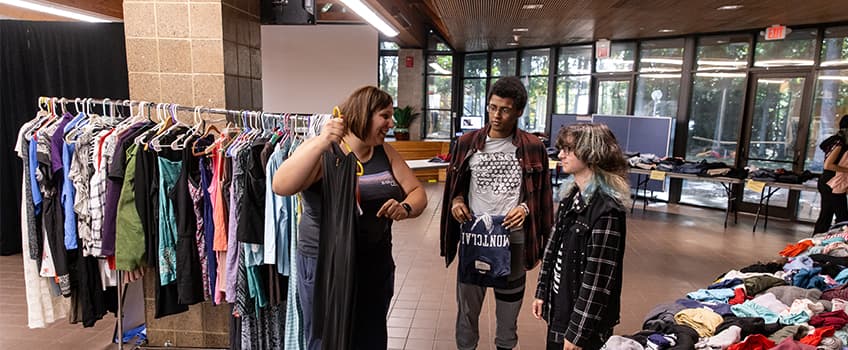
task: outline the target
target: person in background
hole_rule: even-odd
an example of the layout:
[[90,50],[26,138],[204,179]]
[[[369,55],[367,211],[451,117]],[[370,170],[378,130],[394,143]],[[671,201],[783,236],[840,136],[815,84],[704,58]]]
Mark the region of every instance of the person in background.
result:
[[325,124],[319,136],[307,140],[282,164],[274,176],[272,185],[275,193],[286,196],[302,193],[303,212],[299,226],[297,249],[298,290],[303,313],[305,334],[309,350],[321,349],[321,341],[312,335],[313,306],[319,246],[321,215],[332,215],[331,208],[321,208],[323,154],[337,147],[346,154],[353,152],[362,166],[363,173],[358,178],[358,193],[361,209],[357,239],[357,271],[354,331],[354,347],[361,350],[386,349],[388,338],[386,320],[394,290],[395,265],[392,255],[392,222],[418,217],[427,205],[426,193],[418,180],[399,153],[384,141],[386,134],[393,126],[393,100],[389,94],[373,86],[365,86],[354,91],[341,106],[342,118],[334,118]]
[[[526,271],[535,267],[539,260],[552,223],[552,192],[545,146],[537,137],[518,128],[517,121],[523,113],[527,100],[527,92],[522,82],[516,77],[506,77],[494,82],[488,97],[489,123],[484,128],[466,134],[459,138],[454,148],[447,174],[441,217],[441,254],[449,265],[457,254],[462,224],[482,215],[503,216],[502,227],[509,231],[509,243],[508,262],[500,261],[511,269],[504,288],[495,288],[497,326],[495,344],[498,349],[513,349],[517,343],[517,319],[522,303],[526,281]],[[456,343],[459,350],[476,349],[479,338],[479,316],[487,287],[457,281],[457,299]],[[458,280],[462,280],[462,266],[458,271]]]
[[843,167],[838,164],[846,150],[846,144],[848,141],[848,115],[843,115],[839,122],[839,130],[833,135],[825,139],[818,147],[825,153],[825,159],[822,173],[818,180],[818,189],[821,200],[821,205],[818,218],[815,225],[813,234],[822,233],[827,232],[831,226],[835,215],[837,223],[841,222],[848,221],[848,198],[845,193],[834,193],[828,182],[835,176],[837,172],[848,173],[848,168]]
[[544,319],[548,322],[547,350],[600,349],[612,333],[613,327],[619,322],[622,281],[622,266],[625,248],[626,233],[625,210],[630,194],[626,173],[627,166],[623,153],[614,136],[605,124],[575,124],[562,129],[556,141],[563,172],[572,175],[569,183],[564,183],[553,234],[547,244],[542,262],[532,313],[538,319]]

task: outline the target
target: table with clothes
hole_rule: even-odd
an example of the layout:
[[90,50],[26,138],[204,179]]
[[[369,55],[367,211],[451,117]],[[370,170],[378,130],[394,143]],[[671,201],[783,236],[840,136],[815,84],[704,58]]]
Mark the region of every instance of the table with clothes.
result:
[[[747,188],[759,193],[759,201],[755,203],[757,207],[753,230],[755,232],[762,216],[763,220],[763,229],[767,228],[770,202],[771,198],[781,190],[817,192],[816,180],[818,175],[806,170],[800,173],[784,169],[762,169],[752,166],[742,168],[734,167],[720,161],[710,161],[705,159],[695,162],[673,157],[660,158],[652,154],[642,154],[637,153],[627,155],[630,168],[629,173],[637,175],[635,185],[637,197],[641,189],[644,194],[643,210],[646,209],[648,197],[648,182],[657,178],[652,178],[652,172],[662,172],[663,178],[717,182],[722,185],[728,198],[724,225],[727,226],[727,219],[731,211],[736,212],[733,203],[738,192],[733,189],[733,184],[745,184]],[[635,207],[635,200],[631,205],[631,213]]]
[[837,227],[828,232],[790,244],[779,252],[780,258],[766,263],[758,263],[725,273],[705,287],[691,292],[677,300],[657,305],[647,313],[641,331],[628,335],[615,335],[608,340],[604,349],[721,349],[740,350],[771,349],[848,349],[848,314],[846,310],[848,297],[848,227]]

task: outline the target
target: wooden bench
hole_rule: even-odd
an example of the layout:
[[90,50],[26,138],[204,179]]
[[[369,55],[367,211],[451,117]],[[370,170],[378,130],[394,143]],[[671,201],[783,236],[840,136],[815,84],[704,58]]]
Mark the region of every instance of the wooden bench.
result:
[[[439,154],[447,154],[449,151],[450,143],[447,141],[392,141],[388,143],[396,149],[405,160],[430,159]],[[446,169],[421,169],[413,171],[420,181],[445,181],[446,173]]]

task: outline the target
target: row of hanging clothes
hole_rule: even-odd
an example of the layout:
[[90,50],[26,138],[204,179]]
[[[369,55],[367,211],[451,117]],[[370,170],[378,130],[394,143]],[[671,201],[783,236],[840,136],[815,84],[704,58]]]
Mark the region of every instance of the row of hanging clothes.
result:
[[[26,277],[31,328],[66,317],[89,328],[109,311],[115,311],[117,271],[123,271],[127,282],[140,279],[147,271],[146,281],[155,281],[155,318],[186,312],[189,306],[206,301],[228,308],[234,317],[230,331],[231,349],[303,349],[303,330],[296,292],[295,254],[300,203],[297,196],[280,197],[271,191],[272,177],[281,164],[305,139],[317,135],[329,115],[302,115],[220,110],[132,101],[40,99],[38,115],[21,127],[16,148],[24,166],[22,211]],[[227,118],[215,120],[211,114],[224,114]],[[98,115],[95,104],[103,106]]]

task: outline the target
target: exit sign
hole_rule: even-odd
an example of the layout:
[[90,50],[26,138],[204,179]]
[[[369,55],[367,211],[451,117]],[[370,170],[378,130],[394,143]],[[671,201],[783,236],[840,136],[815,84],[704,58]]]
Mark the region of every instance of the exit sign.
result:
[[765,40],[781,40],[785,38],[787,33],[787,27],[782,25],[774,25],[765,29]]

